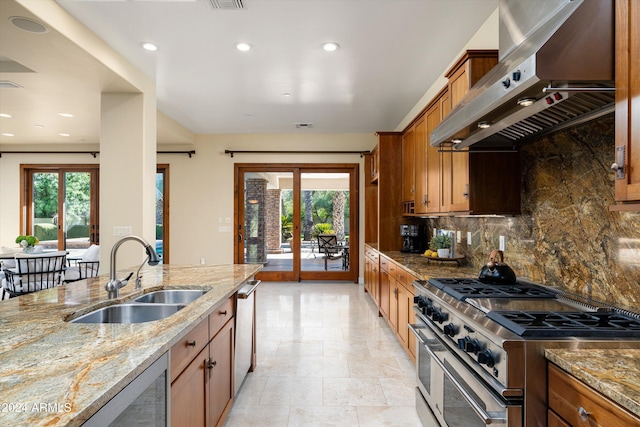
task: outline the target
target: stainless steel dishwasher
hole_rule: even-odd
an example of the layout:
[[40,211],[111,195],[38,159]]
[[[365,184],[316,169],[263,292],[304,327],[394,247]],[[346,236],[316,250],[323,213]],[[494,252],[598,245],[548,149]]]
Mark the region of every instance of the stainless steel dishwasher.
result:
[[256,344],[255,339],[255,291],[262,282],[259,280],[250,280],[237,293],[235,352],[234,379],[235,388],[234,395],[237,393],[248,372],[253,370],[255,359],[255,348]]

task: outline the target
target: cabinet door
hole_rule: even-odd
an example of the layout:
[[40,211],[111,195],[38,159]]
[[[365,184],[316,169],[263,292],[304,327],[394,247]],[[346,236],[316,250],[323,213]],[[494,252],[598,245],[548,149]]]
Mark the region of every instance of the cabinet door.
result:
[[234,321],[229,321],[218,333],[212,340],[209,345],[209,360],[207,366],[207,386],[209,390],[209,410],[207,418],[209,426],[215,426],[224,424],[224,416],[231,405],[234,391],[233,386],[233,351]]
[[205,387],[209,384],[206,381],[205,374],[208,358],[208,347],[204,347],[171,385],[171,425],[176,426],[187,426],[202,427],[206,426],[206,406],[208,393]]
[[389,315],[388,320],[393,330],[397,332],[398,330],[398,289],[399,285],[395,279],[391,278],[390,281],[390,294]]
[[427,213],[428,205],[430,198],[428,193],[427,174],[427,132],[426,117],[422,116],[416,123],[414,127],[415,141],[415,213]]
[[640,49],[640,9],[634,0],[616,0],[616,68],[615,147],[614,161],[623,168],[616,173],[615,186],[615,200],[624,202],[635,201],[640,201],[640,63],[637,56]]
[[430,134],[441,121],[441,114],[440,105],[437,101],[426,113],[426,146],[427,168],[427,190],[428,196],[426,213],[436,213],[441,211],[441,153],[438,152],[438,147],[432,147],[430,144]]
[[405,348],[409,349],[409,335],[411,335],[408,328],[410,308],[412,303],[412,295],[410,299],[409,291],[403,286],[399,285],[398,287],[398,309],[397,313],[398,319],[398,323],[397,327],[399,339]]
[[379,306],[380,310],[384,317],[389,319],[390,313],[390,306],[392,302],[392,299],[390,295],[392,283],[395,280],[391,278],[387,272],[381,271],[379,276],[380,280],[380,297]]
[[414,128],[412,127],[405,132],[402,137],[402,180],[403,202],[414,202],[415,198],[415,137]]

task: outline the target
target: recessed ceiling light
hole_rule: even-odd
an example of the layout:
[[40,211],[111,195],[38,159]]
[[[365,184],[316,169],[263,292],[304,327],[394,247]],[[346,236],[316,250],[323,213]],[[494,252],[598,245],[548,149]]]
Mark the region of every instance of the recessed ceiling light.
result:
[[2,133],[1,135],[3,136],[12,137],[15,135],[11,133]]
[[282,94],[284,95],[282,96],[287,97],[291,97],[292,94],[288,92],[286,92]]
[[153,44],[155,43],[148,42],[144,42],[139,45],[142,47],[142,48],[148,51],[157,51],[158,49],[157,45]]
[[482,121],[477,124],[478,128],[485,129],[491,127],[491,122],[487,121]]
[[236,48],[241,51],[248,51],[252,49],[252,45],[250,43],[244,42],[240,42],[236,44]]
[[58,133],[59,136],[65,137],[69,137],[71,135],[67,133]]
[[74,114],[68,113],[58,113],[59,116],[67,118],[71,118],[74,117]]
[[517,101],[517,104],[521,106],[529,106],[533,104],[537,100],[534,98],[528,97],[526,98],[522,98]]
[[12,116],[12,115],[5,113],[0,113],[0,117],[7,118],[11,118]]
[[45,126],[41,124],[37,124],[33,126],[36,128],[44,128]]
[[17,16],[13,16],[9,18],[9,19],[12,24],[21,30],[26,31],[32,33],[40,34],[47,33],[48,29],[46,26],[39,22],[29,18]]
[[327,42],[322,44],[322,46],[325,51],[329,52],[333,52],[339,49],[339,44],[334,42]]

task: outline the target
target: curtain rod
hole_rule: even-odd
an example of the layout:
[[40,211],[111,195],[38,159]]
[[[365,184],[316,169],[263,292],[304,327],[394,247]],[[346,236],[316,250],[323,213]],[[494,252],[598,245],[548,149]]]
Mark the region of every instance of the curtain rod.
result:
[[[95,159],[100,152],[101,151],[0,151],[0,158],[4,154],[90,154]],[[189,150],[187,151],[157,151],[156,154],[187,154],[190,158],[197,153],[195,150]]]
[[241,154],[303,154],[359,154],[361,158],[366,154],[371,153],[368,150],[364,151],[314,151],[301,151],[279,150],[225,150],[225,154],[229,154],[232,159],[236,153]]

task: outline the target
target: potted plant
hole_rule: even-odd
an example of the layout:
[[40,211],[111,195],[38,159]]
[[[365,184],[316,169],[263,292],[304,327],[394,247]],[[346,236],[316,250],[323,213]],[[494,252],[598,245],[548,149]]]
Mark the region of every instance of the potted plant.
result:
[[435,251],[436,249],[439,258],[448,258],[452,242],[449,233],[444,234],[439,234],[433,237],[431,241],[431,245]]
[[31,235],[26,236],[22,235],[21,235],[16,238],[15,242],[20,245],[25,253],[33,253],[35,249],[35,244],[36,246],[39,242],[37,238]]

